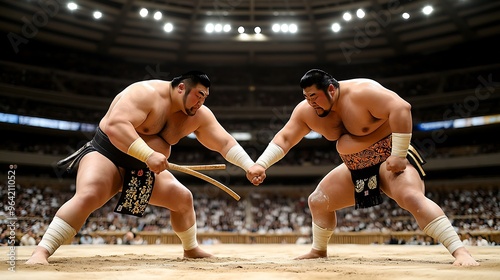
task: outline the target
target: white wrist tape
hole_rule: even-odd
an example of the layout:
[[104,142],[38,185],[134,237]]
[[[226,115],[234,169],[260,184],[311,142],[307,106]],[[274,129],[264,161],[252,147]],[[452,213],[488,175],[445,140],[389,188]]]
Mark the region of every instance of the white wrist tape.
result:
[[148,146],[144,140],[140,137],[139,137],[132,143],[128,149],[127,154],[128,154],[144,162],[154,153],[154,150]]
[[444,245],[448,250],[451,254],[459,248],[464,246],[458,235],[455,231],[451,223],[447,217],[443,215],[438,217],[429,223],[423,230],[426,234],[435,239]]
[[183,249],[187,251],[187,250],[191,250],[199,246],[196,238],[197,230],[196,222],[195,224],[187,230],[183,232],[177,233],[179,232],[175,232],[176,234],[180,239],[182,243]]
[[258,159],[256,163],[262,166],[267,169],[268,168],[272,165],[277,162],[285,156],[285,154],[282,148],[276,144],[272,142],[271,141],[266,149]]
[[313,222],[312,227],[313,239],[312,248],[319,251],[327,251],[327,246],[331,236],[332,236],[333,232],[334,231],[330,230],[324,229],[320,227]]
[[49,253],[51,255],[62,245],[69,239],[75,236],[77,232],[73,227],[59,217],[55,216],[49,226],[38,245],[46,249]]
[[253,164],[254,166],[254,161],[253,161],[242,147],[238,144],[236,144],[228,151],[225,157],[226,160],[235,165],[240,167],[244,170],[247,171]]
[[411,139],[412,135],[412,133],[392,133],[392,148],[391,155],[393,156],[397,156],[402,158],[406,158]]

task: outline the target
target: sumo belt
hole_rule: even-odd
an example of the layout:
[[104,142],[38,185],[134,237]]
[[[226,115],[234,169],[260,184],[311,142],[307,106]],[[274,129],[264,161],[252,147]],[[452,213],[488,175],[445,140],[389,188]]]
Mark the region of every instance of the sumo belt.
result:
[[[383,202],[380,187],[379,169],[381,164],[390,156],[391,150],[391,134],[389,136],[375,143],[366,149],[360,152],[351,154],[340,154],[343,161],[351,172],[352,181],[354,185],[355,201],[355,209],[373,207]],[[407,156],[408,161],[416,168],[419,173],[421,178],[425,178],[425,173],[422,166],[426,162],[416,149],[410,144]]]
[[147,168],[146,164],[122,152],[111,143],[107,135],[99,128],[98,128],[93,139],[71,155],[56,164],[60,167],[67,166],[67,171],[71,172],[74,168],[85,155],[91,152],[96,151],[102,154],[113,162],[117,167],[121,167],[125,169],[123,184],[120,198],[114,210],[118,213],[142,217],[149,203],[153,190],[156,175]]

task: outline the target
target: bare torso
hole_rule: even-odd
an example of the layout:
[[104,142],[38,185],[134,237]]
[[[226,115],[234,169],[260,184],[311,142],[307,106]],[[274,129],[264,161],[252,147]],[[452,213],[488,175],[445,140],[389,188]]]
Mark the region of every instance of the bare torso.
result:
[[337,141],[337,149],[340,154],[348,154],[361,151],[390,134],[391,130],[387,119],[384,120],[376,118],[371,114],[368,107],[356,101],[356,95],[362,94],[366,87],[381,86],[377,84],[373,85],[373,81],[365,79],[354,79],[352,80],[340,81],[340,90],[338,97],[334,101],[336,104],[328,116],[323,118],[318,117],[313,108],[304,101],[300,105],[304,111],[306,123],[311,129],[322,135],[328,140],[333,141]]
[[[158,145],[151,144],[147,140],[153,138],[148,136],[156,135],[161,137],[169,146],[177,143],[182,138],[195,131],[199,124],[200,117],[204,115],[206,107],[202,106],[194,116],[187,116],[184,112],[174,108],[171,96],[173,92],[169,81],[152,80],[132,85],[134,91],[138,90],[147,92],[148,101],[153,107],[144,121],[140,124],[135,126],[135,129],[139,135],[147,141],[149,145],[156,146],[152,148],[158,148]],[[115,97],[110,106],[109,110],[100,122],[99,126],[105,131],[107,125],[111,114],[119,102],[123,102],[122,97],[129,92],[126,89]]]

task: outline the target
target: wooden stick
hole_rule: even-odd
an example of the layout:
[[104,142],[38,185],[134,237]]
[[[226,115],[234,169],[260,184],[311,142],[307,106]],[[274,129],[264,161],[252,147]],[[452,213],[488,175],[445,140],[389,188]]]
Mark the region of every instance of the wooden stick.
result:
[[211,164],[209,165],[178,165],[180,166],[191,169],[192,170],[222,170],[226,169],[226,165],[224,164]]
[[169,169],[178,171],[194,176],[212,184],[216,186],[227,193],[236,200],[238,201],[240,200],[240,196],[235,192],[234,191],[223,184],[212,178],[206,175],[189,168],[175,164],[171,163],[169,163]]

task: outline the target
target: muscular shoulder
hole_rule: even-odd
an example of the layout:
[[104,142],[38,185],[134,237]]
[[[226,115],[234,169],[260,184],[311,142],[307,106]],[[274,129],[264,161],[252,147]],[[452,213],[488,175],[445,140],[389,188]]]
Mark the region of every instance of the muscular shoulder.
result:
[[204,123],[210,123],[217,120],[214,114],[207,106],[203,105],[198,109],[198,110],[194,116],[191,117],[189,117],[194,119],[201,124]]
[[378,82],[374,80],[365,78],[359,78],[355,79],[340,81],[340,88],[342,93],[350,95],[363,94],[370,94],[375,92],[386,91],[391,91],[384,87]]
[[138,82],[132,85],[133,86],[134,86],[139,90],[146,94],[152,95],[167,96],[170,94],[170,83],[169,81],[157,80],[148,80],[144,81]]
[[303,114],[309,112],[307,111],[311,111],[313,112],[315,110],[311,110],[312,108],[307,102],[306,100],[302,100],[299,104],[297,104],[293,111],[293,113],[298,114]]
[[290,120],[293,122],[308,123],[316,121],[318,117],[313,108],[308,104],[306,100],[303,100],[295,107],[291,115]]

